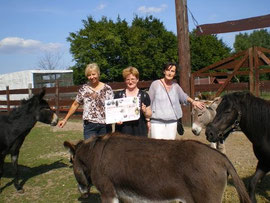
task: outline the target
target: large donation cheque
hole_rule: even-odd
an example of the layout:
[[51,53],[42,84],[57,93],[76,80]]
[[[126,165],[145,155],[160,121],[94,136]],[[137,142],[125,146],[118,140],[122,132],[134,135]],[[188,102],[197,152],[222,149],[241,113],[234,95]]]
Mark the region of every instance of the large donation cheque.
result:
[[105,108],[106,120],[106,124],[108,124],[120,122],[135,120],[138,120],[140,116],[140,112],[139,99],[138,97],[127,97],[123,98],[119,98],[117,99],[107,100],[105,102]]

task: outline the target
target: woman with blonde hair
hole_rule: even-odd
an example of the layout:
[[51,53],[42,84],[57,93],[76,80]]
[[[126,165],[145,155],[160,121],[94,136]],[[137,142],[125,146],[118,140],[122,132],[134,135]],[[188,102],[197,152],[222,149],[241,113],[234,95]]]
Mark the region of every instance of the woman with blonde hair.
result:
[[84,85],[80,88],[75,100],[69,110],[65,118],[58,123],[58,126],[62,128],[64,127],[71,115],[73,115],[80,105],[83,105],[83,115],[84,139],[90,138],[90,136],[106,134],[107,132],[105,120],[105,100],[113,99],[113,93],[112,88],[108,85],[100,81],[100,69],[96,63],[92,63],[87,65],[85,69],[85,75],[88,79],[88,83]]
[[124,122],[120,122],[116,124],[116,131],[123,133],[132,135],[137,136],[143,136],[147,137],[149,129],[148,128],[148,123],[152,114],[150,106],[150,99],[148,93],[139,89],[137,85],[139,81],[139,71],[134,67],[126,67],[122,72],[123,78],[125,82],[126,86],[127,87],[123,90],[115,93],[115,98],[134,97],[138,97],[140,101],[140,118],[137,120]]

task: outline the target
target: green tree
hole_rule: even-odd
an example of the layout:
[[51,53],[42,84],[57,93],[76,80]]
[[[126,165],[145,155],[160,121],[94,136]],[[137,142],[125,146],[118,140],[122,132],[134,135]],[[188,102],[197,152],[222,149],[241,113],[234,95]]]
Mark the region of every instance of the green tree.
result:
[[200,36],[196,35],[196,30],[193,30],[190,34],[190,39],[191,59],[191,63],[192,71],[196,71],[207,66],[219,61],[229,56],[231,51],[231,48],[226,45],[223,41],[222,39],[218,39],[216,35],[210,35]]
[[[151,16],[143,18],[135,16],[130,26],[125,20],[121,20],[119,16],[115,22],[104,17],[99,21],[95,21],[91,16],[82,21],[84,27],[77,32],[72,32],[67,39],[71,44],[70,51],[76,63],[72,68],[74,71],[74,84],[81,84],[85,82],[84,69],[87,64],[95,62],[101,67],[101,80],[106,81],[122,81],[122,69],[128,66],[135,66],[140,71],[140,80],[154,80],[163,76],[162,65],[169,61],[178,62],[177,36],[172,32],[167,31],[165,27],[161,21]],[[216,62],[228,56],[231,50],[220,40],[215,36],[206,36],[198,37],[194,31],[190,33],[191,55],[192,72],[198,70],[206,66]]]
[[67,40],[71,42],[71,46],[70,50],[76,63],[76,64],[72,69],[77,69],[74,76],[75,78],[74,82],[78,84],[78,81],[80,84],[85,81],[84,70],[87,64],[95,62],[100,66],[101,70],[101,80],[108,81],[111,79],[119,79],[120,69],[125,62],[123,52],[127,45],[123,36],[128,30],[128,25],[126,21],[118,18],[116,23],[104,17],[97,23],[92,17],[88,17],[87,20],[82,20],[84,28],[79,30],[77,33],[71,33]]
[[140,18],[136,16],[133,20],[131,27],[125,20],[121,20],[118,16],[116,23],[104,17],[99,21],[97,23],[92,17],[88,17],[87,20],[82,20],[84,27],[75,33],[70,33],[70,35],[67,39],[71,44],[70,51],[77,65],[71,68],[74,70],[74,80],[75,84],[80,84],[85,82],[84,71],[85,66],[89,63],[95,62],[101,67],[101,80],[106,81],[122,81],[122,69],[128,66],[134,66],[138,68],[140,72],[140,79],[143,80],[155,79],[161,77],[162,72],[160,67],[167,61],[177,61],[177,44],[176,37],[173,33],[166,30],[163,23],[151,16],[144,18]]
[[[263,47],[269,49],[270,49],[270,31],[269,33],[266,29],[262,29],[260,30],[256,30],[249,34],[247,33],[241,33],[235,36],[234,48],[236,52],[243,51],[251,47],[256,46]],[[260,80],[269,80],[270,78],[270,74],[268,73],[266,74],[260,74]],[[250,77],[246,76],[240,76],[240,79],[243,81],[248,81]]]
[[130,38],[129,44],[131,48],[130,53],[131,58],[130,58],[129,62],[139,68],[141,79],[146,80],[151,80],[159,78],[163,75],[162,67],[166,62],[171,61],[175,62],[178,60],[177,51],[177,38],[173,33],[166,30],[163,24],[160,20],[156,19],[151,16],[144,19],[136,16],[133,20],[132,25],[130,28]]
[[268,33],[266,29],[262,29],[260,30],[256,30],[249,34],[247,33],[241,33],[236,35],[234,45],[233,45],[236,52],[242,51],[247,49],[253,46],[258,46],[270,49],[270,33],[269,31]]

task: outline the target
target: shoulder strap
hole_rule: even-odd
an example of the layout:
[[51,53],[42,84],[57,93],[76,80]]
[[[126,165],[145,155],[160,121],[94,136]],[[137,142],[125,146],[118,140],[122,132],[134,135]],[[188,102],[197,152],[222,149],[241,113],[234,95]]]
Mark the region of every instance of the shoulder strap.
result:
[[143,90],[139,90],[139,91],[141,95],[141,98],[142,96],[145,100],[146,96],[146,92]]
[[117,91],[115,94],[116,98],[122,98],[124,94],[124,91],[126,90],[119,90],[121,91]]
[[173,107],[173,105],[167,90],[165,86],[165,85],[161,79],[160,78],[161,83],[162,83],[165,90],[169,99],[171,105],[176,118],[177,120],[177,116]]

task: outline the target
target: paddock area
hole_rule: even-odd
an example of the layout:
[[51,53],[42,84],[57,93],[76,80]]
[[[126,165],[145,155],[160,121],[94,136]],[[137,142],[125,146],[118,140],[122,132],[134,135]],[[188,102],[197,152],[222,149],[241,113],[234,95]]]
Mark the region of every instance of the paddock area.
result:
[[[26,191],[22,194],[18,194],[13,184],[13,172],[10,160],[10,156],[7,156],[5,162],[5,172],[3,176],[1,184],[2,192],[0,195],[0,202],[10,202],[14,203],[19,202],[92,202],[100,202],[98,191],[93,186],[91,189],[92,196],[88,199],[84,200],[79,199],[80,195],[77,188],[77,184],[69,160],[69,153],[63,146],[63,142],[67,140],[75,142],[83,138],[82,133],[82,125],[81,120],[70,120],[63,129],[48,126],[38,123],[27,137],[21,149],[19,161],[20,181]],[[255,171],[257,161],[253,153],[251,144],[242,132],[236,132],[229,136],[225,143],[226,145],[226,154],[232,162],[243,181],[246,185]],[[257,186],[256,197],[258,202],[270,202],[270,177],[269,175]],[[236,191],[229,177],[228,185],[224,194],[223,203],[238,202],[238,197]],[[203,131],[199,137],[193,135],[190,127],[185,127],[185,134],[182,136],[177,136],[177,139],[192,139],[207,143]]]

